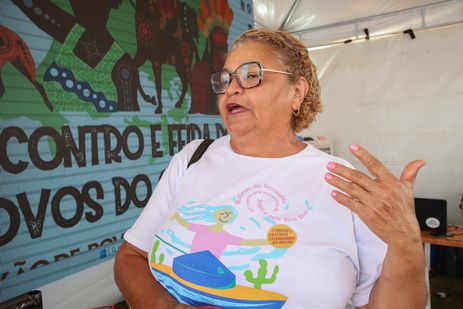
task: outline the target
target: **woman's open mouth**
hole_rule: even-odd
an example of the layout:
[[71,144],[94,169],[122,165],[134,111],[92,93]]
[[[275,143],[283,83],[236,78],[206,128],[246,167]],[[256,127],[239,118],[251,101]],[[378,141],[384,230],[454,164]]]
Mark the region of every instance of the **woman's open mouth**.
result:
[[226,107],[228,112],[232,114],[243,112],[247,110],[248,109],[239,104],[235,103],[228,103]]

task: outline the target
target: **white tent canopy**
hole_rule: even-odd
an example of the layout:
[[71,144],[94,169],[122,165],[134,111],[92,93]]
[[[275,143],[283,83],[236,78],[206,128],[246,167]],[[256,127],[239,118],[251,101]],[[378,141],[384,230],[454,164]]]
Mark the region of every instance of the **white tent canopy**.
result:
[[363,0],[349,1],[329,0],[325,1],[315,0],[294,0],[290,1],[272,0],[253,0],[255,23],[256,27],[287,31],[297,36],[310,47],[343,42],[347,40],[365,39],[367,35],[372,38],[403,32],[408,29],[416,31],[459,23],[463,23],[463,0],[409,0],[405,1],[395,0]]

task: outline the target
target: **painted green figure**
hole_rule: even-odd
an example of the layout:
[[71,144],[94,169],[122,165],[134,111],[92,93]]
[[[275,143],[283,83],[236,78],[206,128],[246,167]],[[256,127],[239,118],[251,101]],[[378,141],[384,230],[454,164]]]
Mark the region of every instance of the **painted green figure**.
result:
[[251,270],[247,269],[244,273],[245,276],[247,281],[254,284],[254,288],[259,289],[261,289],[262,284],[269,284],[274,283],[276,279],[276,275],[278,274],[279,270],[279,266],[277,265],[274,267],[273,272],[270,278],[266,278],[267,272],[267,268],[268,264],[266,260],[262,259],[259,260],[260,267],[257,272],[257,276],[254,278]]
[[153,245],[153,248],[151,256],[151,263],[153,263],[158,264],[162,264],[164,260],[165,255],[162,252],[159,256],[159,262],[157,263],[156,260],[156,254],[155,256],[157,249],[158,251],[160,241],[158,240],[157,239]]

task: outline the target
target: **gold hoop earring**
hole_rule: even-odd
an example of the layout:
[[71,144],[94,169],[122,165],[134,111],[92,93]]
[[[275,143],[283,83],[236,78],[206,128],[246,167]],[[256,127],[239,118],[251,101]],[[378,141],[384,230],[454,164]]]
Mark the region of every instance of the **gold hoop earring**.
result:
[[300,107],[296,110],[292,110],[292,114],[296,117],[299,116],[300,111]]

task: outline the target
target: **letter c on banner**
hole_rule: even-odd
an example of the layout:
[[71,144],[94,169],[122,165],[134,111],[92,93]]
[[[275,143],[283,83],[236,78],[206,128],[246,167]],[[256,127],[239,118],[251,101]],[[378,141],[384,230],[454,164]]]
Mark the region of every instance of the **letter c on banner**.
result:
[[12,137],[16,137],[19,143],[24,143],[28,141],[27,136],[21,128],[12,126],[5,129],[1,132],[0,137],[0,166],[8,172],[14,174],[18,174],[25,170],[28,164],[27,162],[20,160],[16,163],[11,162],[8,158],[7,147],[8,142]]
[[[64,152],[64,142],[62,138],[59,133],[54,129],[50,127],[40,127],[34,131],[30,137],[28,148],[30,158],[34,165],[43,170],[51,170],[57,168],[63,160]],[[39,142],[41,138],[47,136],[53,140],[56,147],[56,151],[53,158],[49,161],[45,161],[41,156],[39,150]]]

